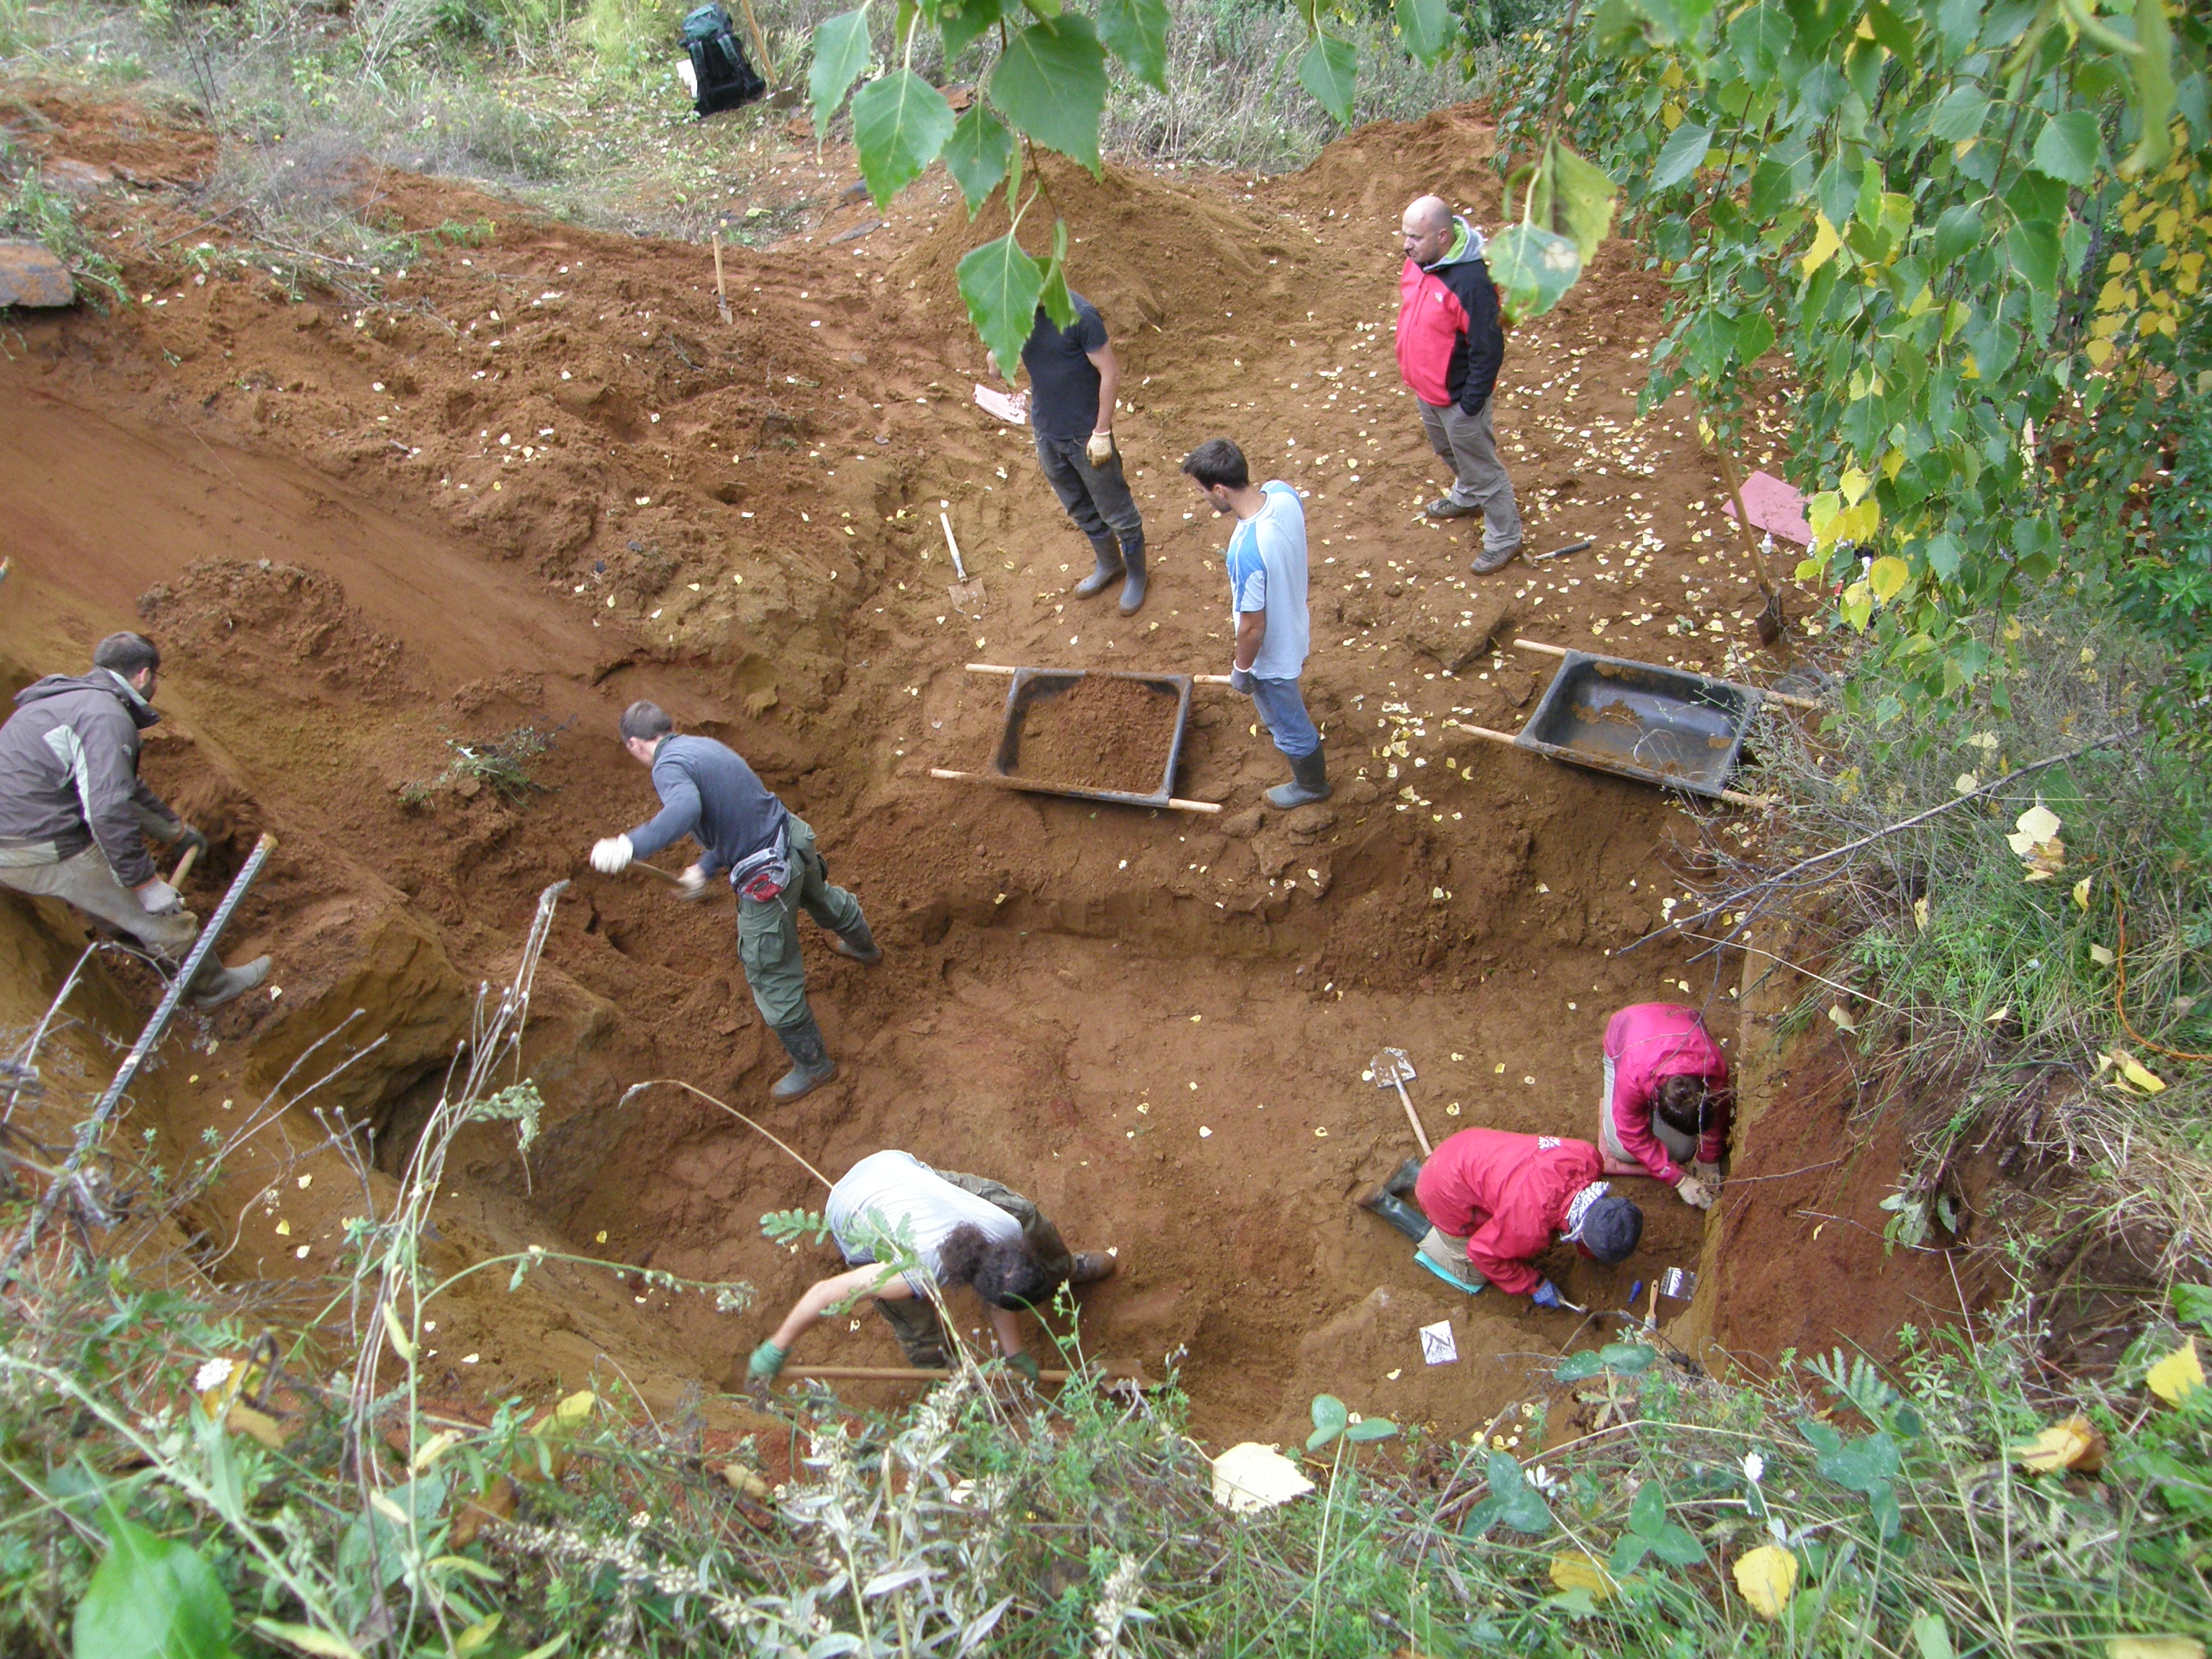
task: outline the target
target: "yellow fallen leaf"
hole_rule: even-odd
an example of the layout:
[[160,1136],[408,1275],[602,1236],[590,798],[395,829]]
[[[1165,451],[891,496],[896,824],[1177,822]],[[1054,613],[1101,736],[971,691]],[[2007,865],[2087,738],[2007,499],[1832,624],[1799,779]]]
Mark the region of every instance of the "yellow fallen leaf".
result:
[[2035,805],[2020,815],[2016,821],[2016,832],[2008,836],[2007,840],[2013,851],[2024,859],[2029,857],[2037,846],[2052,841],[2062,826],[2062,821],[2039,800]]
[[459,1430],[444,1429],[435,1433],[419,1448],[410,1463],[411,1471],[419,1473],[432,1468],[441,1456],[465,1437]]
[[2108,1659],[2204,1659],[2205,1649],[2202,1640],[2177,1635],[2160,1636],[2125,1636],[2111,1638],[2108,1645]]
[[1798,1559],[1787,1549],[1766,1544],[1747,1553],[1735,1562],[1732,1571],[1741,1595],[1755,1613],[1770,1620],[1778,1620],[1794,1596],[1799,1571]]
[[1857,1031],[1856,1023],[1850,1014],[1839,1004],[1832,1005],[1828,1012],[1828,1018],[1842,1030],[1848,1033]]
[[2205,1387],[2205,1378],[2193,1336],[2180,1346],[2152,1365],[2146,1376],[2146,1384],[2155,1395],[2171,1404],[2178,1404],[2192,1393]]
[[2029,1473],[2045,1474],[2069,1470],[2094,1474],[2101,1466],[2106,1448],[2101,1433],[2087,1420],[2077,1416],[2062,1420],[2045,1428],[2032,1440],[2011,1446],[2010,1453]]
[[1927,929],[1929,921],[1929,902],[1924,896],[1914,901],[1912,909],[1917,931],[1923,932]]
[[2094,943],[2087,947],[2093,960],[2100,965],[2109,967],[2114,965],[2116,959],[2114,953],[2107,947]]
[[224,1425],[231,1433],[246,1435],[270,1450],[281,1450],[285,1440],[285,1430],[274,1418],[250,1406],[234,1402],[225,1414]]
[[1960,795],[1971,794],[1980,787],[1978,779],[1974,773],[1968,771],[1959,775],[1954,783],[1954,792]]
[[591,1390],[580,1390],[563,1398],[548,1416],[532,1427],[531,1432],[543,1438],[561,1437],[571,1433],[587,1419],[596,1404],[596,1396]]
[[1602,1601],[1616,1594],[1620,1585],[1600,1563],[1583,1552],[1570,1550],[1552,1557],[1548,1575],[1560,1591],[1586,1590],[1593,1601]]
[[394,1308],[388,1303],[380,1304],[380,1310],[388,1338],[395,1352],[403,1362],[412,1362],[416,1350]]
[[765,1503],[771,1495],[771,1488],[757,1474],[734,1462],[717,1466],[716,1471],[731,1487],[757,1502]]
[[2147,1094],[2162,1093],[2168,1085],[2162,1079],[2142,1065],[2126,1051],[2116,1048],[2112,1053],[2112,1057],[2125,1080],[2135,1088]]
[[454,1652],[465,1657],[478,1650],[488,1644],[502,1622],[503,1613],[495,1612],[459,1632],[454,1641]]
[[2073,888],[2073,898],[2078,908],[2085,912],[2088,907],[2088,900],[2093,878],[2085,877]]

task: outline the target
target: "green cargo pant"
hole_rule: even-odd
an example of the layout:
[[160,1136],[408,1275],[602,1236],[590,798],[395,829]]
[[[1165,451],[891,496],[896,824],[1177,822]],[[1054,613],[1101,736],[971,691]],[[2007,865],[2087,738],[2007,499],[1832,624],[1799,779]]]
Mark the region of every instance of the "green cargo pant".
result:
[[803,962],[796,917],[801,907],[820,927],[842,934],[864,921],[860,902],[851,893],[828,883],[825,865],[816,849],[814,831],[796,816],[788,821],[790,883],[776,898],[763,902],[738,896],[738,954],[744,973],[763,1018],[773,1027],[787,1027],[809,1013]]
[[[1073,1271],[1073,1260],[1054,1224],[1026,1197],[989,1178],[945,1170],[935,1170],[943,1180],[982,1199],[1015,1218],[1021,1225],[1024,1240],[1056,1283],[1064,1282]],[[875,1303],[890,1327],[909,1364],[922,1369],[945,1368],[950,1364],[942,1324],[935,1304],[925,1297]]]
[[102,850],[95,843],[64,860],[32,862],[28,853],[15,854],[27,861],[0,863],[0,884],[30,896],[58,898],[79,911],[139,941],[153,954],[173,964],[181,963],[198,933],[198,918],[187,909],[158,916],[145,912],[136,894],[118,879]]

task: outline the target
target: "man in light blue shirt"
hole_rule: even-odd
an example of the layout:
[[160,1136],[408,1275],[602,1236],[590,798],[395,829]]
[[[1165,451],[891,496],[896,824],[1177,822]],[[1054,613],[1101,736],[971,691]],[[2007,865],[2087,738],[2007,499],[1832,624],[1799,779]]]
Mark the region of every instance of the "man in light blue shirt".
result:
[[1254,486],[1244,455],[1231,441],[1217,437],[1197,447],[1181,468],[1216,512],[1238,520],[1225,555],[1235,622],[1235,649],[1231,684],[1253,697],[1261,719],[1291,767],[1292,781],[1266,792],[1267,803],[1281,811],[1329,798],[1321,737],[1304,708],[1299,682],[1310,637],[1307,601],[1307,546],[1302,504],[1295,489],[1278,479]]

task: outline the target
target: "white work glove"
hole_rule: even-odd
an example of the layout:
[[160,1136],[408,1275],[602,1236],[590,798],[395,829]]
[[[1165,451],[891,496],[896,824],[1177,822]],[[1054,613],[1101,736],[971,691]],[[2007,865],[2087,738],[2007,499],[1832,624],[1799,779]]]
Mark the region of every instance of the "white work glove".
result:
[[710,890],[708,877],[700,866],[695,863],[681,872],[678,896],[686,902],[695,902],[706,896]]
[[1095,431],[1086,443],[1086,456],[1093,466],[1102,466],[1113,459],[1115,453],[1114,439],[1110,431]]
[[1700,1210],[1709,1209],[1716,1198],[1714,1190],[1694,1176],[1686,1175],[1675,1188],[1678,1195],[1683,1201]]
[[176,889],[158,877],[134,890],[143,908],[148,914],[159,916],[174,915],[183,908],[181,896]]
[[1688,1172],[1709,1188],[1717,1191],[1721,1184],[1721,1175],[1718,1164],[1700,1160],[1693,1162]]
[[591,862],[594,869],[602,873],[611,875],[622,872],[632,861],[634,855],[633,846],[627,834],[611,838],[602,839],[595,843],[591,854]]

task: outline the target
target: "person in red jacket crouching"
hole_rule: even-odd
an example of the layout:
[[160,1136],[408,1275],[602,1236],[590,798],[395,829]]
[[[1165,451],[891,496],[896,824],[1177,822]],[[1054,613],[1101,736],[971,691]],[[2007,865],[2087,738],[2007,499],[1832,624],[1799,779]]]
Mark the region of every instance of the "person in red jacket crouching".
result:
[[1696,1010],[1682,1005],[1649,1003],[1626,1007],[1613,1016],[1606,1030],[1599,1141],[1607,1175],[1648,1175],[1673,1188],[1686,1204],[1709,1209],[1720,1186],[1720,1166],[1730,1118],[1728,1063]]
[[1447,1138],[1421,1168],[1415,1187],[1416,1202],[1433,1230],[1420,1245],[1419,1255],[1441,1263],[1449,1255],[1453,1277],[1473,1291],[1490,1282],[1509,1294],[1530,1294],[1536,1307],[1559,1308],[1562,1300],[1555,1286],[1530,1265],[1560,1237],[1574,1243],[1584,1254],[1611,1266],[1627,1259],[1639,1242],[1644,1219],[1636,1204],[1609,1193],[1598,1147],[1586,1141],[1472,1127]]

